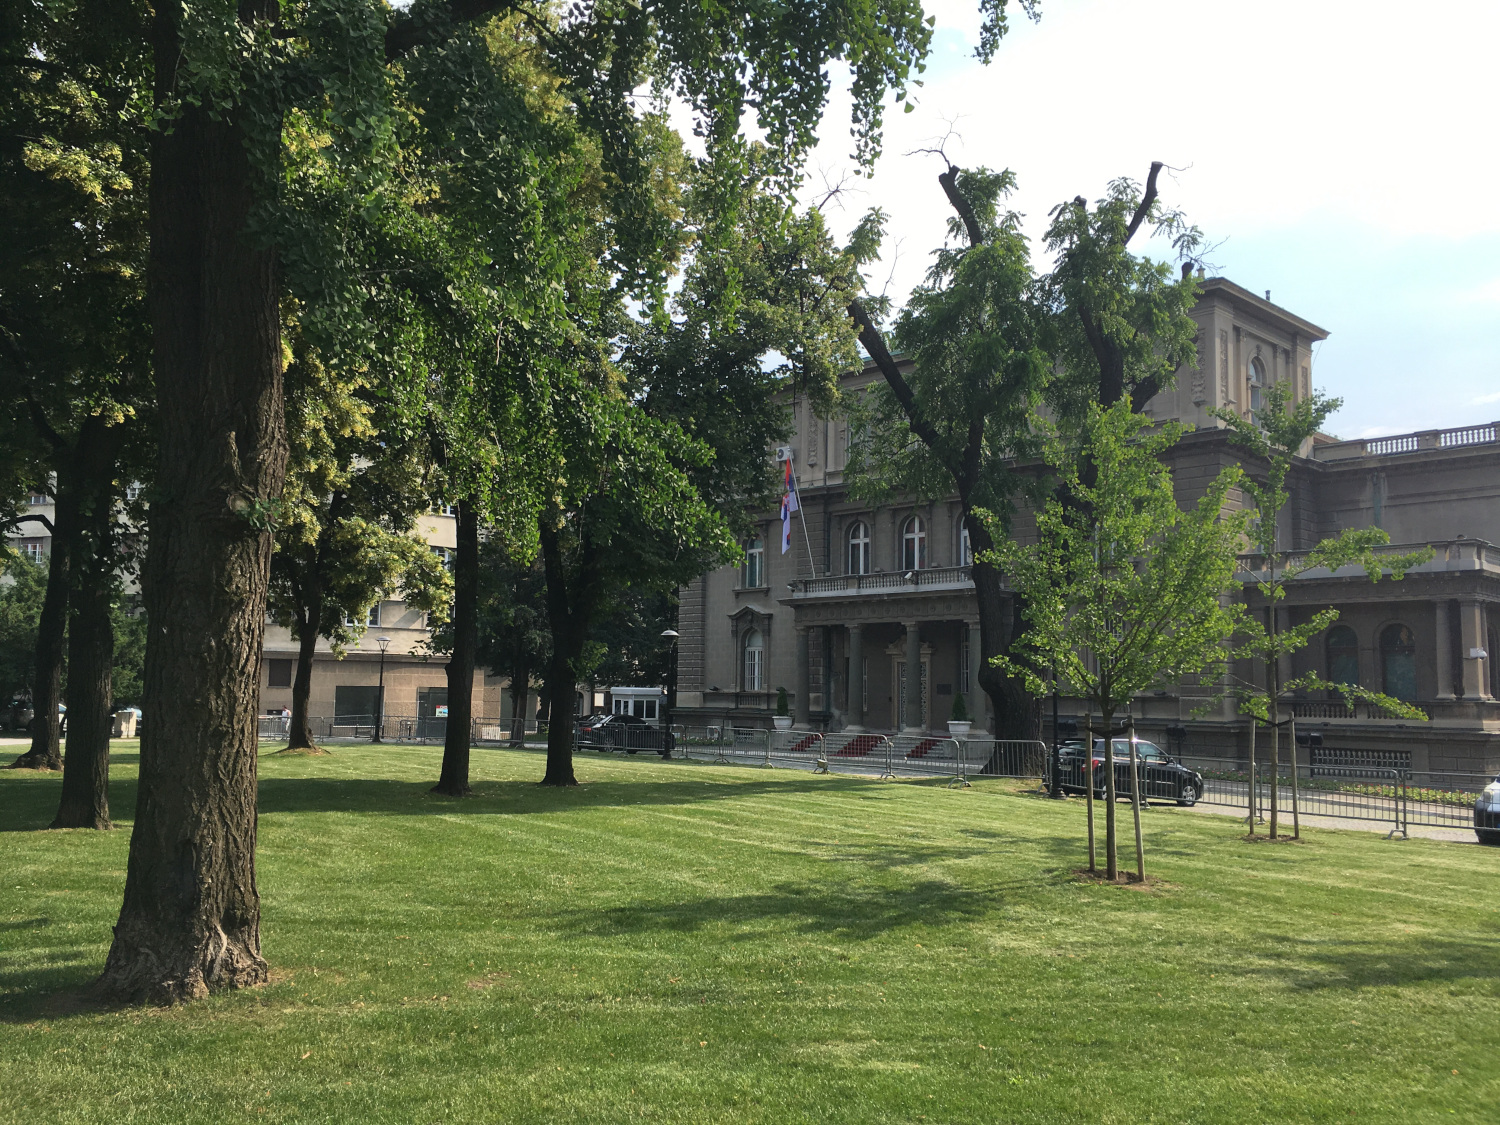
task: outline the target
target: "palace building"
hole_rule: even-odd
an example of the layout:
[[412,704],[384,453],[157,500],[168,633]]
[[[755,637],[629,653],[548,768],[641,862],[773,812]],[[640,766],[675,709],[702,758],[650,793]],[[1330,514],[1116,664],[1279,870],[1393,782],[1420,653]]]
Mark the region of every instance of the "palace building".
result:
[[[943,730],[956,692],[964,694],[978,734],[994,728],[987,698],[977,687],[978,616],[957,498],[914,499],[874,506],[852,499],[844,478],[848,424],[819,418],[798,401],[792,441],[776,453],[795,465],[801,507],[788,552],[782,554],[780,515],[767,511],[741,565],[709,572],[681,591],[678,690],[673,719],[687,725],[770,726],[778,687],[788,690],[797,729]],[[1279,541],[1293,554],[1344,528],[1382,527],[1395,551],[1430,544],[1436,556],[1398,581],[1370,582],[1362,570],[1309,572],[1292,582],[1281,612],[1289,624],[1333,605],[1341,619],[1282,668],[1288,678],[1313,669],[1332,682],[1354,682],[1413,703],[1430,717],[1424,723],[1351,713],[1338,696],[1288,699],[1301,729],[1316,729],[1327,752],[1416,769],[1500,769],[1500,635],[1500,492],[1500,424],[1488,424],[1355,441],[1316,437],[1294,468]],[[1174,448],[1171,462],[1179,498],[1191,503],[1226,465],[1239,461],[1256,471],[1211,409],[1253,412],[1266,385],[1289,381],[1297,401],[1310,394],[1311,349],[1327,332],[1223,278],[1209,278],[1192,316],[1198,325],[1199,361],[1146,406],[1153,419],[1184,422],[1192,431]],[[1138,700],[1134,712],[1142,730],[1177,728],[1199,752],[1237,754],[1245,750],[1247,723],[1216,683],[1163,686]],[[872,364],[843,378],[843,389],[853,392],[882,378]],[[1257,669],[1245,665],[1229,672],[1263,682]],[[1024,512],[1014,523],[1023,542],[1029,527]],[[1077,702],[1062,699],[1062,714],[1080,714]],[[1254,604],[1254,582],[1246,582],[1244,596]]]

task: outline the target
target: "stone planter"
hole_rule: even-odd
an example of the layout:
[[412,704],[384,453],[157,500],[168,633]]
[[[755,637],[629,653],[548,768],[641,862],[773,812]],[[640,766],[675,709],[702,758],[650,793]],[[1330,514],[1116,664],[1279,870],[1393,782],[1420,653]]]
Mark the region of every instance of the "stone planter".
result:
[[955,737],[962,737],[967,736],[972,726],[972,721],[960,721],[948,720],[947,727],[950,734]]
[[773,717],[773,721],[776,729],[782,731],[790,730],[792,726],[792,716],[787,716],[778,715]]

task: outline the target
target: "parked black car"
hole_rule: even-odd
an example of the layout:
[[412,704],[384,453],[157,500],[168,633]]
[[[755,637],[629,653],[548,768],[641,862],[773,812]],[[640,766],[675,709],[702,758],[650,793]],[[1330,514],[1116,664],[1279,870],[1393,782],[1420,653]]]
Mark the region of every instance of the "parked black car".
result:
[[581,748],[591,747],[604,754],[619,749],[631,754],[644,750],[660,753],[665,758],[670,758],[674,743],[672,733],[649,720],[628,714],[597,714],[579,724],[576,743]]
[[[1187,808],[1197,803],[1204,791],[1203,776],[1165,753],[1153,743],[1137,738],[1136,746],[1142,795],[1145,800],[1171,800]],[[1085,793],[1084,747],[1081,740],[1063,743],[1059,749],[1061,789],[1066,792]],[[1113,742],[1115,765],[1115,788],[1117,797],[1129,797],[1131,789],[1129,740],[1117,737]],[[1102,798],[1106,793],[1104,739],[1094,739],[1091,766],[1088,771],[1092,779],[1095,796]]]
[[1476,798],[1474,810],[1474,829],[1479,842],[1483,844],[1500,845],[1500,776],[1497,776]]

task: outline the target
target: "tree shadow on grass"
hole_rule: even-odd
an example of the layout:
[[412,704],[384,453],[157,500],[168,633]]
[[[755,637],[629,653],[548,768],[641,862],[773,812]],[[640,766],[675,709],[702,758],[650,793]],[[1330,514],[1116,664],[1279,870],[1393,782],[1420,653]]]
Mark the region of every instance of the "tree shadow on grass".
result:
[[695,898],[680,902],[623,906],[610,909],[569,912],[559,917],[563,927],[575,936],[610,940],[654,932],[695,933],[708,928],[733,930],[776,922],[799,933],[837,936],[847,940],[869,940],[890,931],[916,925],[933,926],[979,918],[996,910],[1000,903],[996,888],[961,887],[941,880],[924,880],[900,887],[858,884],[779,884],[766,891],[740,895]]
[[[397,815],[451,814],[478,815],[519,815],[555,812],[581,808],[695,804],[767,794],[828,792],[828,781],[809,778],[759,781],[701,779],[683,780],[595,781],[568,788],[544,787],[530,781],[481,781],[474,783],[472,796],[458,800],[429,793],[435,780],[313,778],[261,778],[259,785],[259,810],[262,814],[342,811]],[[844,787],[876,786],[881,783],[844,781]]]
[[1500,934],[1474,934],[1462,936],[1425,936],[1395,945],[1387,938],[1323,938],[1298,935],[1269,935],[1261,941],[1257,963],[1242,968],[1243,975],[1275,979],[1296,991],[1355,990],[1423,984],[1449,984],[1487,982],[1500,979]]
[[[48,830],[57,811],[61,793],[62,774],[54,773],[39,777],[14,778],[0,775],[0,833]],[[109,790],[110,809],[118,830],[121,820],[128,822],[133,816],[136,803],[137,783],[133,777],[121,780],[111,779]],[[90,829],[69,829],[68,831],[94,831]]]

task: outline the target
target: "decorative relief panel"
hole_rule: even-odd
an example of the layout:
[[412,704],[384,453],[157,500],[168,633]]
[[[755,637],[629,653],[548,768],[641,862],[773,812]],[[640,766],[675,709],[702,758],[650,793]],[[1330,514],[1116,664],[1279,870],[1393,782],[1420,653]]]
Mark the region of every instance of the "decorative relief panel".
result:
[[1219,337],[1219,362],[1220,400],[1221,404],[1230,401],[1229,335],[1227,330],[1220,330]]

